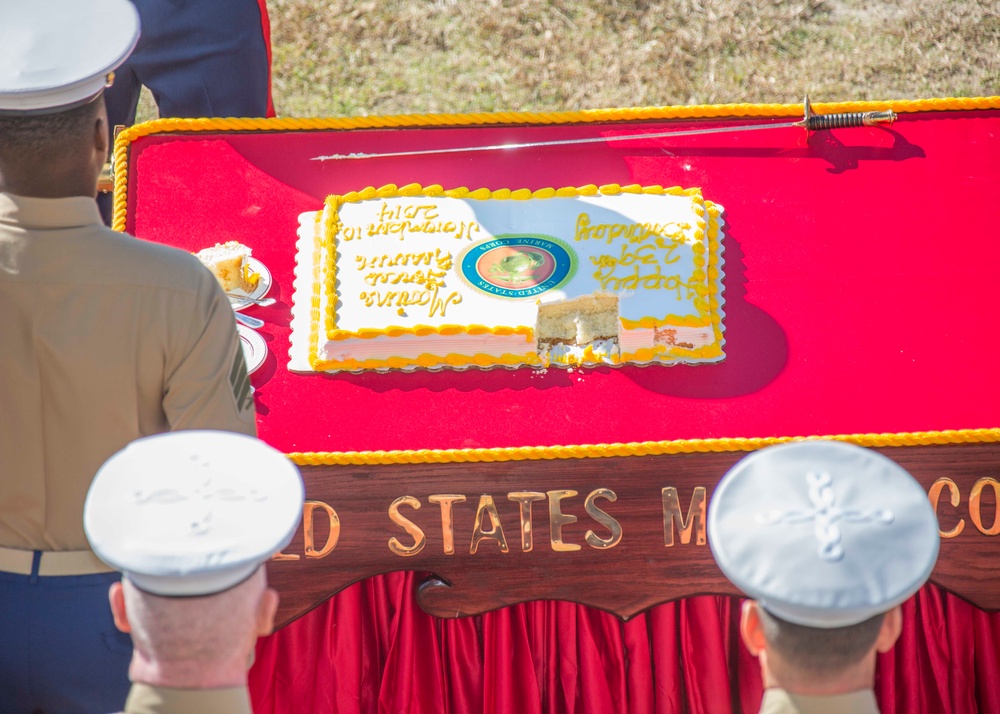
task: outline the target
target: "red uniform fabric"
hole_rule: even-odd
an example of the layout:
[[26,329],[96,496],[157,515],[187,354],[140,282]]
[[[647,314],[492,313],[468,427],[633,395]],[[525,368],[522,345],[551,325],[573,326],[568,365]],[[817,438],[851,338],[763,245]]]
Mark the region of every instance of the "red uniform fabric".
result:
[[275,117],[276,113],[273,102],[272,80],[272,59],[271,32],[268,12],[266,5],[266,0],[258,0],[261,16],[262,31],[266,50],[268,70],[268,95],[266,117]]

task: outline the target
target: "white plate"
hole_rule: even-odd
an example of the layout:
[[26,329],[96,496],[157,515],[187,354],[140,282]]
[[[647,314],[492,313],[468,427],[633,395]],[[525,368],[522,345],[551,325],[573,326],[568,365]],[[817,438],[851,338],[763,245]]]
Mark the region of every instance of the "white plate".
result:
[[255,331],[241,324],[237,324],[237,328],[247,367],[248,374],[252,374],[262,366],[267,354],[267,346],[262,336]]
[[[268,269],[262,262],[250,256],[247,260],[247,264],[251,272],[257,273],[260,277],[256,287],[252,292],[248,293],[238,287],[230,291],[231,295],[240,296],[246,296],[253,299],[259,299],[265,296],[271,287],[272,279],[271,275]],[[239,298],[230,296],[230,303],[235,311],[240,311],[252,306],[252,303],[240,302]]]

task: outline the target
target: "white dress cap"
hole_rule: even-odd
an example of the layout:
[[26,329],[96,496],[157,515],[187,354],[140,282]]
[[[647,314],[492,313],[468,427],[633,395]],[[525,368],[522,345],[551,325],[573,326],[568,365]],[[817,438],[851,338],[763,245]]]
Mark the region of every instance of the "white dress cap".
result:
[[298,469],[285,455],[251,436],[218,431],[181,431],[138,439],[110,458],[99,470],[89,490],[84,509],[84,528],[93,550],[102,561],[125,574],[140,590],[166,596],[201,596],[223,591],[248,578],[259,566],[289,543],[301,518],[305,489]]
[[774,615],[791,623],[820,628],[834,628],[855,624],[896,607],[916,592],[931,574],[939,551],[938,523],[925,491],[907,471],[878,452],[840,442],[816,440],[777,445],[756,452],[739,461],[721,480],[710,501],[707,523],[709,545],[721,570],[738,587]]
[[0,4],[0,113],[58,111],[84,102],[97,95],[107,83],[109,74],[126,60],[139,39],[139,18],[135,7],[127,0],[3,0]]

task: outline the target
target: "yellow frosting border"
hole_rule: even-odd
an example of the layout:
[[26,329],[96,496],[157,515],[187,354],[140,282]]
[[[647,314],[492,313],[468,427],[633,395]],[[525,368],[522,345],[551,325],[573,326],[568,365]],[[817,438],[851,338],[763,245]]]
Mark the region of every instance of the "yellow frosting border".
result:
[[296,464],[302,466],[420,464],[433,463],[473,463],[619,457],[674,454],[752,451],[776,444],[824,439],[845,442],[867,447],[904,447],[970,443],[1000,443],[1000,428],[889,433],[845,434],[825,436],[814,436],[698,439],[581,445],[462,449],[323,452],[291,452],[286,455]]
[[[113,229],[124,232],[126,223],[129,150],[130,143],[143,137],[164,133],[201,132],[243,132],[308,131],[422,127],[456,127],[519,124],[537,124],[548,125],[672,119],[780,117],[801,116],[802,104],[735,104],[618,108],[555,112],[511,112],[316,118],[165,118],[139,124],[123,129],[116,138],[113,155],[115,185],[113,197]],[[907,100],[814,103],[811,107],[817,113],[880,111],[890,110],[899,113],[994,109],[1000,108],[1000,96],[986,97],[960,97]]]
[[[687,196],[691,198],[697,219],[695,236],[708,239],[708,257],[706,266],[705,248],[699,243],[694,246],[694,277],[700,273],[706,284],[699,288],[703,298],[693,301],[697,316],[645,317],[639,320],[621,320],[627,329],[691,323],[695,326],[712,324],[714,343],[695,349],[669,348],[672,355],[704,359],[722,356],[722,328],[719,306],[718,264],[720,207],[702,197],[701,188],[692,188],[612,184],[538,189],[469,189],[465,187],[446,189],[436,183],[426,187],[413,182],[402,187],[392,184],[327,196],[323,211],[317,215],[313,269],[308,360],[316,371],[339,370],[358,371],[363,370],[452,368],[533,365],[542,364],[531,352],[524,355],[504,354],[498,357],[485,354],[470,355],[454,353],[443,355],[424,353],[414,358],[395,357],[363,360],[326,360],[319,357],[320,333],[325,333],[328,342],[357,338],[465,334],[524,335],[530,341],[534,328],[523,326],[456,325],[370,328],[354,331],[336,329],[336,289],[337,267],[333,247],[339,228],[339,209],[341,205],[379,198],[412,197],[417,196],[480,200],[522,200],[604,195],[634,194]],[[651,361],[668,351],[664,346],[622,354],[614,363]],[[581,360],[583,364],[604,362],[587,351]],[[326,310],[320,315],[323,288],[326,296]]]

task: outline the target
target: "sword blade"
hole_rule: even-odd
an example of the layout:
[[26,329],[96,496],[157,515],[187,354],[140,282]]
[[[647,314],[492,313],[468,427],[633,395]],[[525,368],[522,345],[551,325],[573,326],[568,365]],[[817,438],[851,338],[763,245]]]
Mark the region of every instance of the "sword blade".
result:
[[563,146],[632,140],[657,139],[676,137],[789,128],[806,126],[802,120],[791,122],[767,123],[738,126],[732,126],[672,131],[664,132],[570,139],[445,148],[394,152],[336,154],[314,157],[310,160],[319,161],[403,157],[520,149],[556,146]]

